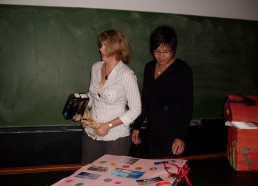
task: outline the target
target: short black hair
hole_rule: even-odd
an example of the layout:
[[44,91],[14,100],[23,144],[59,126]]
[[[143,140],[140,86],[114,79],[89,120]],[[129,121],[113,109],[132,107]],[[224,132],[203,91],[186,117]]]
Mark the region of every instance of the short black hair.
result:
[[150,36],[150,42],[149,49],[151,54],[153,55],[154,50],[155,50],[162,44],[169,46],[170,46],[173,51],[174,55],[176,53],[177,43],[177,35],[175,30],[172,26],[164,25],[160,25],[162,26],[158,26],[155,30],[153,30]]

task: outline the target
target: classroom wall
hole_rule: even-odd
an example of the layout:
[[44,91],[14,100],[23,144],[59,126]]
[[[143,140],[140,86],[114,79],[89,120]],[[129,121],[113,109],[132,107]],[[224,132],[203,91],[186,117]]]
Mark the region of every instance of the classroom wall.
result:
[[[129,1],[121,0],[61,0],[0,0],[0,4],[19,5],[36,5],[34,6],[18,6],[0,9],[0,134],[1,160],[0,167],[68,163],[80,163],[80,150],[81,127],[73,122],[64,120],[61,113],[68,94],[74,91],[86,90],[89,79],[90,65],[99,58],[95,41],[96,34],[102,29],[117,26],[127,33],[134,47],[136,61],[144,63],[151,58],[147,51],[149,32],[161,21],[167,21],[174,24],[179,33],[179,40],[181,45],[177,55],[187,61],[194,71],[195,81],[195,119],[208,118],[205,122],[213,127],[202,125],[191,127],[189,132],[186,152],[191,154],[198,153],[205,153],[225,151],[226,129],[223,122],[212,122],[214,117],[222,117],[222,107],[225,96],[231,93],[257,94],[258,81],[257,52],[258,18],[256,8],[258,2],[250,0],[197,0],[193,1],[183,0],[133,0]],[[139,78],[140,86],[144,64],[135,64],[131,65]],[[135,150],[139,156],[143,155],[144,148]],[[62,126],[72,125],[72,128]],[[231,84],[231,88],[224,88]]]
[[148,40],[151,32],[158,24],[173,24],[178,34],[178,48],[176,56],[186,61],[193,70],[194,78],[194,112],[193,119],[212,118],[223,117],[223,104],[228,94],[257,95],[258,79],[257,54],[258,48],[258,22],[254,21],[196,16],[161,13],[83,8],[0,5],[1,22],[0,27],[1,51],[0,55],[1,63],[0,124],[2,126],[32,126],[55,125],[74,125],[73,121],[66,121],[62,115],[62,110],[69,94],[75,92],[86,92],[89,82],[90,70],[93,63],[100,59],[96,42],[97,33],[106,29],[115,28],[124,32],[128,37],[133,49],[133,60],[130,66],[136,73],[141,90],[142,86],[144,65],[152,58],[148,50]]
[[7,4],[25,5],[46,6],[74,7],[95,8],[121,10],[145,11],[150,12],[157,12],[178,14],[191,15],[205,16],[212,17],[231,18],[235,19],[258,20],[258,13],[257,9],[258,5],[258,0],[215,0],[196,0],[192,1],[186,0],[129,0],[131,1],[125,0],[72,0],[36,0],[1,0],[0,3]]

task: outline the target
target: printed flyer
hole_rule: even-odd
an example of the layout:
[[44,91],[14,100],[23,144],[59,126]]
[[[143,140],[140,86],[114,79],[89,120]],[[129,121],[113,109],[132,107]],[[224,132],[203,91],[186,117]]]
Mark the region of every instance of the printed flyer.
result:
[[97,186],[101,185],[110,186],[118,185],[125,186],[155,186],[160,183],[165,182],[172,186],[176,186],[178,182],[178,175],[182,174],[183,168],[186,164],[186,160],[178,159],[145,159],[135,158],[127,156],[105,155],[90,164],[84,166],[75,172],[70,176],[65,178],[52,185],[55,186]]

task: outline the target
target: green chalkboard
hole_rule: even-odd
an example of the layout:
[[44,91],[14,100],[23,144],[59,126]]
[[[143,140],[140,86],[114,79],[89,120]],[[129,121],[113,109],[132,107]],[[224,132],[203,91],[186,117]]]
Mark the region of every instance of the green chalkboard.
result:
[[61,125],[72,124],[72,121],[66,121],[61,114],[67,97],[70,93],[87,91],[89,83],[91,65],[100,59],[96,39],[98,33],[106,29],[114,28],[124,32],[128,37],[133,50],[132,62],[130,65],[137,75],[140,88],[142,84],[144,65],[152,58],[148,50],[148,43],[150,32],[157,26],[161,24],[170,24],[174,26],[178,34],[178,46],[177,57],[183,59],[192,67],[194,75],[194,119],[223,117],[223,106],[226,95],[231,94],[258,95],[258,21],[250,21],[191,16],[157,13],[97,9],[75,8],[45,7],[0,5],[0,119],[0,126],[30,126]]

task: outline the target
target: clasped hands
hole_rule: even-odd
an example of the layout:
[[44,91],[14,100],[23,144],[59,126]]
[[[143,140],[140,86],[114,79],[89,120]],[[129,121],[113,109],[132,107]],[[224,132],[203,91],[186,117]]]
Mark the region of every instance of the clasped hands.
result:
[[108,123],[103,123],[101,124],[96,122],[90,117],[90,113],[88,109],[86,109],[85,113],[82,115],[78,115],[73,118],[74,121],[80,121],[83,128],[89,127],[93,129],[93,132],[87,135],[94,139],[98,136],[104,136],[108,134],[110,127],[109,129]]
[[93,133],[89,135],[91,136],[90,137],[96,138],[96,135],[100,136],[104,136],[108,134],[109,130],[109,128],[108,123],[104,123],[100,124],[91,119],[84,119],[80,121],[82,125],[83,128],[89,127],[93,129]]

